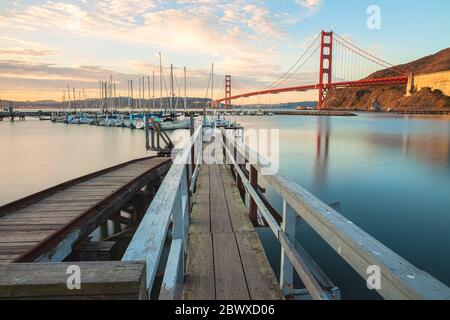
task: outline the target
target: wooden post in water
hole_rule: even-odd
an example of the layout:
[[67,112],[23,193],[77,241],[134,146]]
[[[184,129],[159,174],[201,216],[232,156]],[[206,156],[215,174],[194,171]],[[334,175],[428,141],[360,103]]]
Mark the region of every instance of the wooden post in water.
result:
[[[150,149],[149,140],[149,116],[148,114],[144,114],[145,133],[145,138],[146,150],[148,151]],[[152,144],[153,146],[153,141]]]
[[10,121],[13,122],[14,122],[15,119],[14,114],[13,103],[11,102],[9,103],[9,107]]

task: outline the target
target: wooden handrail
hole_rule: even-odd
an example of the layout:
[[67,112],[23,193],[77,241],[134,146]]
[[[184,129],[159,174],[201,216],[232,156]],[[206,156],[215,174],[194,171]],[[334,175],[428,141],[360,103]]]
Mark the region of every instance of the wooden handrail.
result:
[[[386,299],[450,299],[450,290],[447,286],[424,271],[420,270],[385,246],[329,206],[324,203],[299,185],[288,178],[279,170],[270,170],[275,173],[264,177],[267,182],[302,219],[310,226],[363,278],[369,277],[368,266],[379,266],[381,273],[381,287],[377,292]],[[237,152],[241,155],[259,170],[272,165],[270,161],[250,148],[240,141],[235,141],[235,137],[229,133],[225,133],[226,141],[225,148],[235,147]]]
[[[172,237],[172,243],[169,255],[169,261],[166,266],[164,278],[160,296],[161,299],[179,299],[179,285],[184,273],[185,253],[187,233],[187,229],[189,222],[189,192],[187,184],[187,176],[192,173],[191,181],[195,180],[195,170],[190,170],[188,165],[192,166],[201,164],[199,159],[202,141],[202,126],[200,125],[180,152],[176,155],[171,168],[166,176],[145,215],[124,255],[121,261],[146,261],[146,269],[147,291],[150,299],[153,286],[170,223],[173,222]],[[196,164],[188,164],[191,160],[190,153],[195,146]]]

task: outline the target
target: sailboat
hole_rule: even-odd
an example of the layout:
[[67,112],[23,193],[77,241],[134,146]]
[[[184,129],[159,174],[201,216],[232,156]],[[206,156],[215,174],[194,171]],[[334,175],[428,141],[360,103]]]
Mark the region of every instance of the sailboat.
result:
[[[167,118],[161,122],[161,128],[165,130],[189,129],[191,125],[190,119],[185,117],[181,119],[177,119],[177,115],[176,104],[174,104],[173,98],[175,97],[174,88],[173,65],[171,65],[171,87],[170,104],[170,108],[171,116]],[[185,108],[186,110],[186,71],[184,74],[185,89],[184,96],[185,94],[184,100]]]

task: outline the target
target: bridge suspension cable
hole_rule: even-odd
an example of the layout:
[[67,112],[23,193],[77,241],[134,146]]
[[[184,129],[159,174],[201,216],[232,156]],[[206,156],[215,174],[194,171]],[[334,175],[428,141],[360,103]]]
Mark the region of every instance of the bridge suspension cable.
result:
[[[298,59],[288,70],[275,81],[260,90],[261,91],[268,90],[266,89],[274,88],[279,85],[279,82],[283,80],[285,77],[291,73],[291,74],[290,78],[299,68],[297,68],[292,74],[291,72],[302,60],[314,46],[319,39],[320,37],[320,32],[314,39],[307,49]],[[308,59],[310,58],[309,56]]]
[[348,49],[354,53],[387,69],[391,69],[395,71],[399,74],[403,74],[404,75],[408,74],[408,70],[396,66],[382,59],[377,57],[363,49],[350,42],[343,37],[336,33],[334,33],[335,41]]
[[235,77],[234,79],[233,77],[231,81],[233,85],[239,89],[240,89],[245,92],[250,92],[252,91],[247,89],[241,85],[240,84],[236,79],[235,81]]
[[232,100],[271,94],[275,94],[287,92],[299,92],[311,90],[319,90],[318,108],[320,109],[324,104],[328,91],[333,88],[358,87],[384,85],[401,85],[407,83],[407,71],[369,53],[333,32],[326,32],[322,31],[312,42],[307,49],[285,73],[269,85],[257,91],[251,91],[245,88],[235,80],[230,81],[238,91],[242,91],[231,96],[229,90],[226,98],[219,99],[215,102],[225,101],[228,106]]

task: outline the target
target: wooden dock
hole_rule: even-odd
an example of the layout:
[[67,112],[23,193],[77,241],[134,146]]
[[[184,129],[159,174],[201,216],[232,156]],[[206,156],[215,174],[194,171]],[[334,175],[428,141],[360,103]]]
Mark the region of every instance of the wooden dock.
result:
[[[366,281],[369,268],[376,266],[380,271],[381,288],[374,288],[382,297],[388,299],[450,299],[450,290],[447,286],[402,258],[287,177],[280,170],[270,170],[271,175],[264,175],[264,180],[283,200],[283,211],[279,213],[271,206],[258,185],[258,178],[272,163],[244,144],[238,132],[205,128],[199,124],[184,147],[176,152],[173,159],[157,157],[136,160],[67,182],[0,208],[0,298],[15,299],[108,299],[213,300],[265,300],[298,299],[339,300],[342,294],[296,239],[297,218],[307,224]],[[106,261],[114,244],[110,238],[101,243],[85,242],[89,235],[107,219],[128,220],[119,214],[155,180],[159,180],[151,195],[144,194],[148,202],[135,205],[138,218],[130,233],[131,239],[120,261]],[[281,248],[279,280],[275,277],[255,228],[256,226],[270,229]],[[215,145],[216,164],[203,164],[203,142]],[[75,266],[80,270],[81,289],[69,289],[68,269]],[[304,286],[296,289],[295,274]]]
[[197,192],[193,198],[193,205],[189,235],[188,256],[186,276],[184,287],[183,299],[190,300],[270,300],[281,299],[282,295],[275,276],[270,266],[259,238],[248,216],[236,185],[229,171],[225,165],[202,165],[198,179]]
[[98,172],[60,185],[43,191],[0,208],[0,263],[15,262],[56,261],[62,261],[71,253],[72,247],[88,235],[115,213],[137,192],[153,179],[157,178],[170,167],[170,158],[152,157],[133,161]]
[[403,115],[448,115],[450,114],[450,110],[448,109],[440,109],[438,110],[399,110],[395,112],[396,114]]

